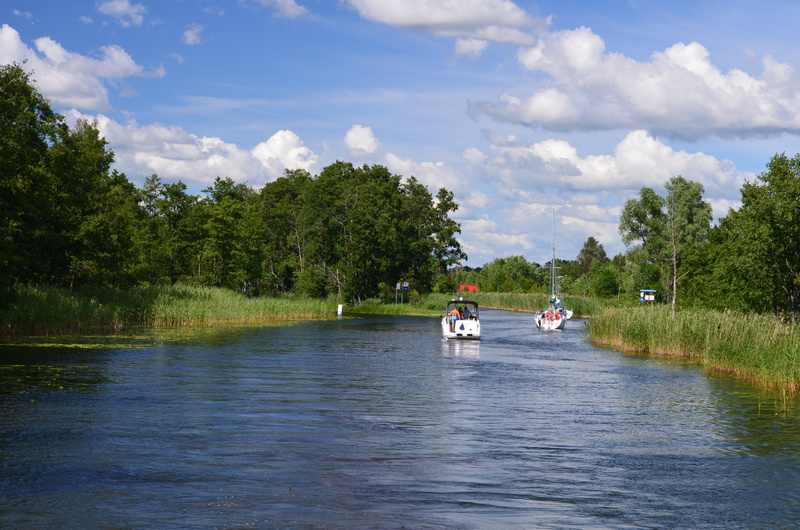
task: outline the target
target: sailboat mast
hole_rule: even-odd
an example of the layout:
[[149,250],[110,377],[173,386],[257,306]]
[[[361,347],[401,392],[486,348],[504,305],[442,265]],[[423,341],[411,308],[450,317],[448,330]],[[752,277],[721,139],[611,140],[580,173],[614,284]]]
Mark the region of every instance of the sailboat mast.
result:
[[556,282],[555,247],[555,208],[553,208],[553,219],[552,242],[552,248],[551,271],[551,294],[553,298],[555,298]]

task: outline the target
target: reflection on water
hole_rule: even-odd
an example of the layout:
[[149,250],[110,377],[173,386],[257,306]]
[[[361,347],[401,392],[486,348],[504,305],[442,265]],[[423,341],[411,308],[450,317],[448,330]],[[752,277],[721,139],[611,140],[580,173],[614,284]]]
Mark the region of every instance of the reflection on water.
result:
[[480,352],[480,341],[476,340],[452,340],[442,339],[442,348],[444,355],[450,356],[467,357],[478,357]]
[[608,528],[791,527],[800,517],[800,424],[797,404],[731,379],[708,376],[695,366],[670,360],[625,355],[586,344],[581,321],[573,319],[562,332],[536,331],[530,315],[482,310],[482,341],[442,340],[438,318],[361,316],[282,327],[252,327],[159,333],[120,340],[85,338],[80,347],[20,345],[0,347],[0,528],[124,527],[442,528],[559,528],[584,526]]

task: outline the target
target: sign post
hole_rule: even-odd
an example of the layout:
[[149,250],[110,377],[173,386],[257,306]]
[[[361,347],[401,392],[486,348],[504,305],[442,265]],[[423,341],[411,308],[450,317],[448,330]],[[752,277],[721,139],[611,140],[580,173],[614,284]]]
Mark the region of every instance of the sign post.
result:
[[655,301],[655,294],[658,290],[650,289],[640,289],[640,303],[644,303],[646,301]]
[[408,291],[409,283],[407,282],[403,282],[402,288],[401,299],[401,303],[403,303],[404,297],[404,293]]

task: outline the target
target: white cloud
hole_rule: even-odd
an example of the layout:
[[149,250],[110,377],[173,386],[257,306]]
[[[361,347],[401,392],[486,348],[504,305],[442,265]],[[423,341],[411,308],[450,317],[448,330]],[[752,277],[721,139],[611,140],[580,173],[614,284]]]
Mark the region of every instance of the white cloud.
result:
[[459,56],[466,55],[476,57],[481,55],[488,45],[488,41],[472,38],[466,39],[458,39],[456,42],[455,54]]
[[755,77],[735,68],[725,73],[712,63],[707,49],[698,43],[676,44],[662,52],[654,53],[648,62],[639,62],[617,53],[606,52],[604,41],[589,29],[583,28],[543,34],[535,46],[521,50],[518,56],[520,65],[527,71],[547,75],[545,82],[539,76],[534,91],[526,96],[501,95],[495,103],[483,102],[473,105],[473,111],[482,112],[498,120],[559,131],[626,129],[646,129],[652,132],[693,139],[711,136],[744,136],[787,131],[800,133],[800,74],[794,66],[765,57],[761,74]]
[[32,14],[30,12],[26,11],[21,11],[17,9],[13,9],[12,11],[15,16],[19,16],[26,19],[30,19],[32,18]]
[[503,192],[512,196],[524,197],[526,193],[541,189],[556,188],[596,193],[602,190],[637,191],[642,187],[660,188],[669,179],[678,175],[703,184],[706,192],[725,197],[736,197],[745,179],[753,176],[749,173],[739,172],[730,161],[719,159],[701,152],[691,153],[675,150],[640,129],[629,133],[616,146],[612,155],[590,155],[582,158],[575,147],[564,141],[550,139],[528,145],[518,144],[491,144],[491,153],[478,155],[479,151],[473,148],[469,160],[487,174],[494,175],[503,186]]
[[251,152],[254,158],[258,159],[267,172],[270,182],[284,175],[284,169],[304,169],[310,172],[314,169],[318,161],[318,157],[311,149],[304,145],[299,136],[288,130],[280,130],[266,141],[258,144]]
[[[425,31],[437,36],[461,39],[470,39],[526,45],[533,44],[534,40],[531,30],[545,27],[550,21],[533,17],[509,0],[441,0],[434,2],[427,0],[344,0],[344,2],[359,13],[362,18],[396,27]],[[474,42],[471,46],[472,53],[478,51]],[[460,44],[462,51],[465,44]]]
[[0,63],[5,64],[27,60],[25,69],[35,72],[34,78],[38,89],[48,98],[54,107],[74,107],[85,110],[109,112],[110,108],[105,80],[117,82],[131,76],[148,77],[164,77],[163,69],[148,71],[134,62],[130,55],[117,45],[99,47],[100,57],[96,59],[67,51],[59,44],[48,37],[35,39],[36,52],[28,47],[21,41],[18,31],[5,24],[0,28]]
[[101,13],[110,16],[119,24],[124,27],[137,26],[141,26],[144,20],[144,16],[148,10],[141,4],[132,4],[127,0],[104,0],[99,4],[98,9]]
[[287,18],[297,18],[308,15],[308,10],[304,7],[299,5],[293,0],[254,0],[258,3],[266,7],[276,8],[279,16]]
[[204,27],[198,24],[194,23],[182,33],[182,43],[189,45],[196,45],[201,44],[202,41],[201,34],[204,28]]
[[413,176],[420,182],[428,187],[430,192],[435,195],[441,187],[461,192],[455,189],[459,187],[459,180],[454,170],[442,162],[417,162],[411,159],[401,157],[392,153],[386,153],[385,158],[387,168],[394,174],[402,175],[407,178]]
[[216,177],[229,177],[237,181],[256,185],[261,184],[265,174],[259,161],[248,151],[215,137],[201,137],[190,133],[179,127],[156,124],[142,126],[133,121],[123,125],[104,115],[91,116],[72,110],[66,113],[67,121],[73,125],[77,119],[96,121],[99,132],[108,142],[115,155],[115,168],[124,173],[133,182],[143,182],[145,176],[156,173],[166,181],[182,181],[188,185],[210,185]]
[[348,155],[352,158],[361,159],[373,154],[378,149],[378,142],[374,135],[371,127],[356,124],[352,126],[350,130],[346,133],[344,141],[348,149]]

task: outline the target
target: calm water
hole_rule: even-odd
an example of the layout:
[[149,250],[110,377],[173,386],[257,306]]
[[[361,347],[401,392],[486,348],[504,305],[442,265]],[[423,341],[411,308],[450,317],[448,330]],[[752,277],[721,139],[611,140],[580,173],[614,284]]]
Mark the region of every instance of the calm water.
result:
[[711,377],[695,366],[598,349],[586,344],[581,321],[572,321],[563,332],[534,331],[530,315],[484,310],[482,342],[443,342],[436,318],[372,316],[290,326],[163,333],[122,344],[90,337],[84,347],[0,346],[0,528],[189,528],[791,528],[800,522],[800,417],[796,401],[785,406],[767,393],[729,379]]

